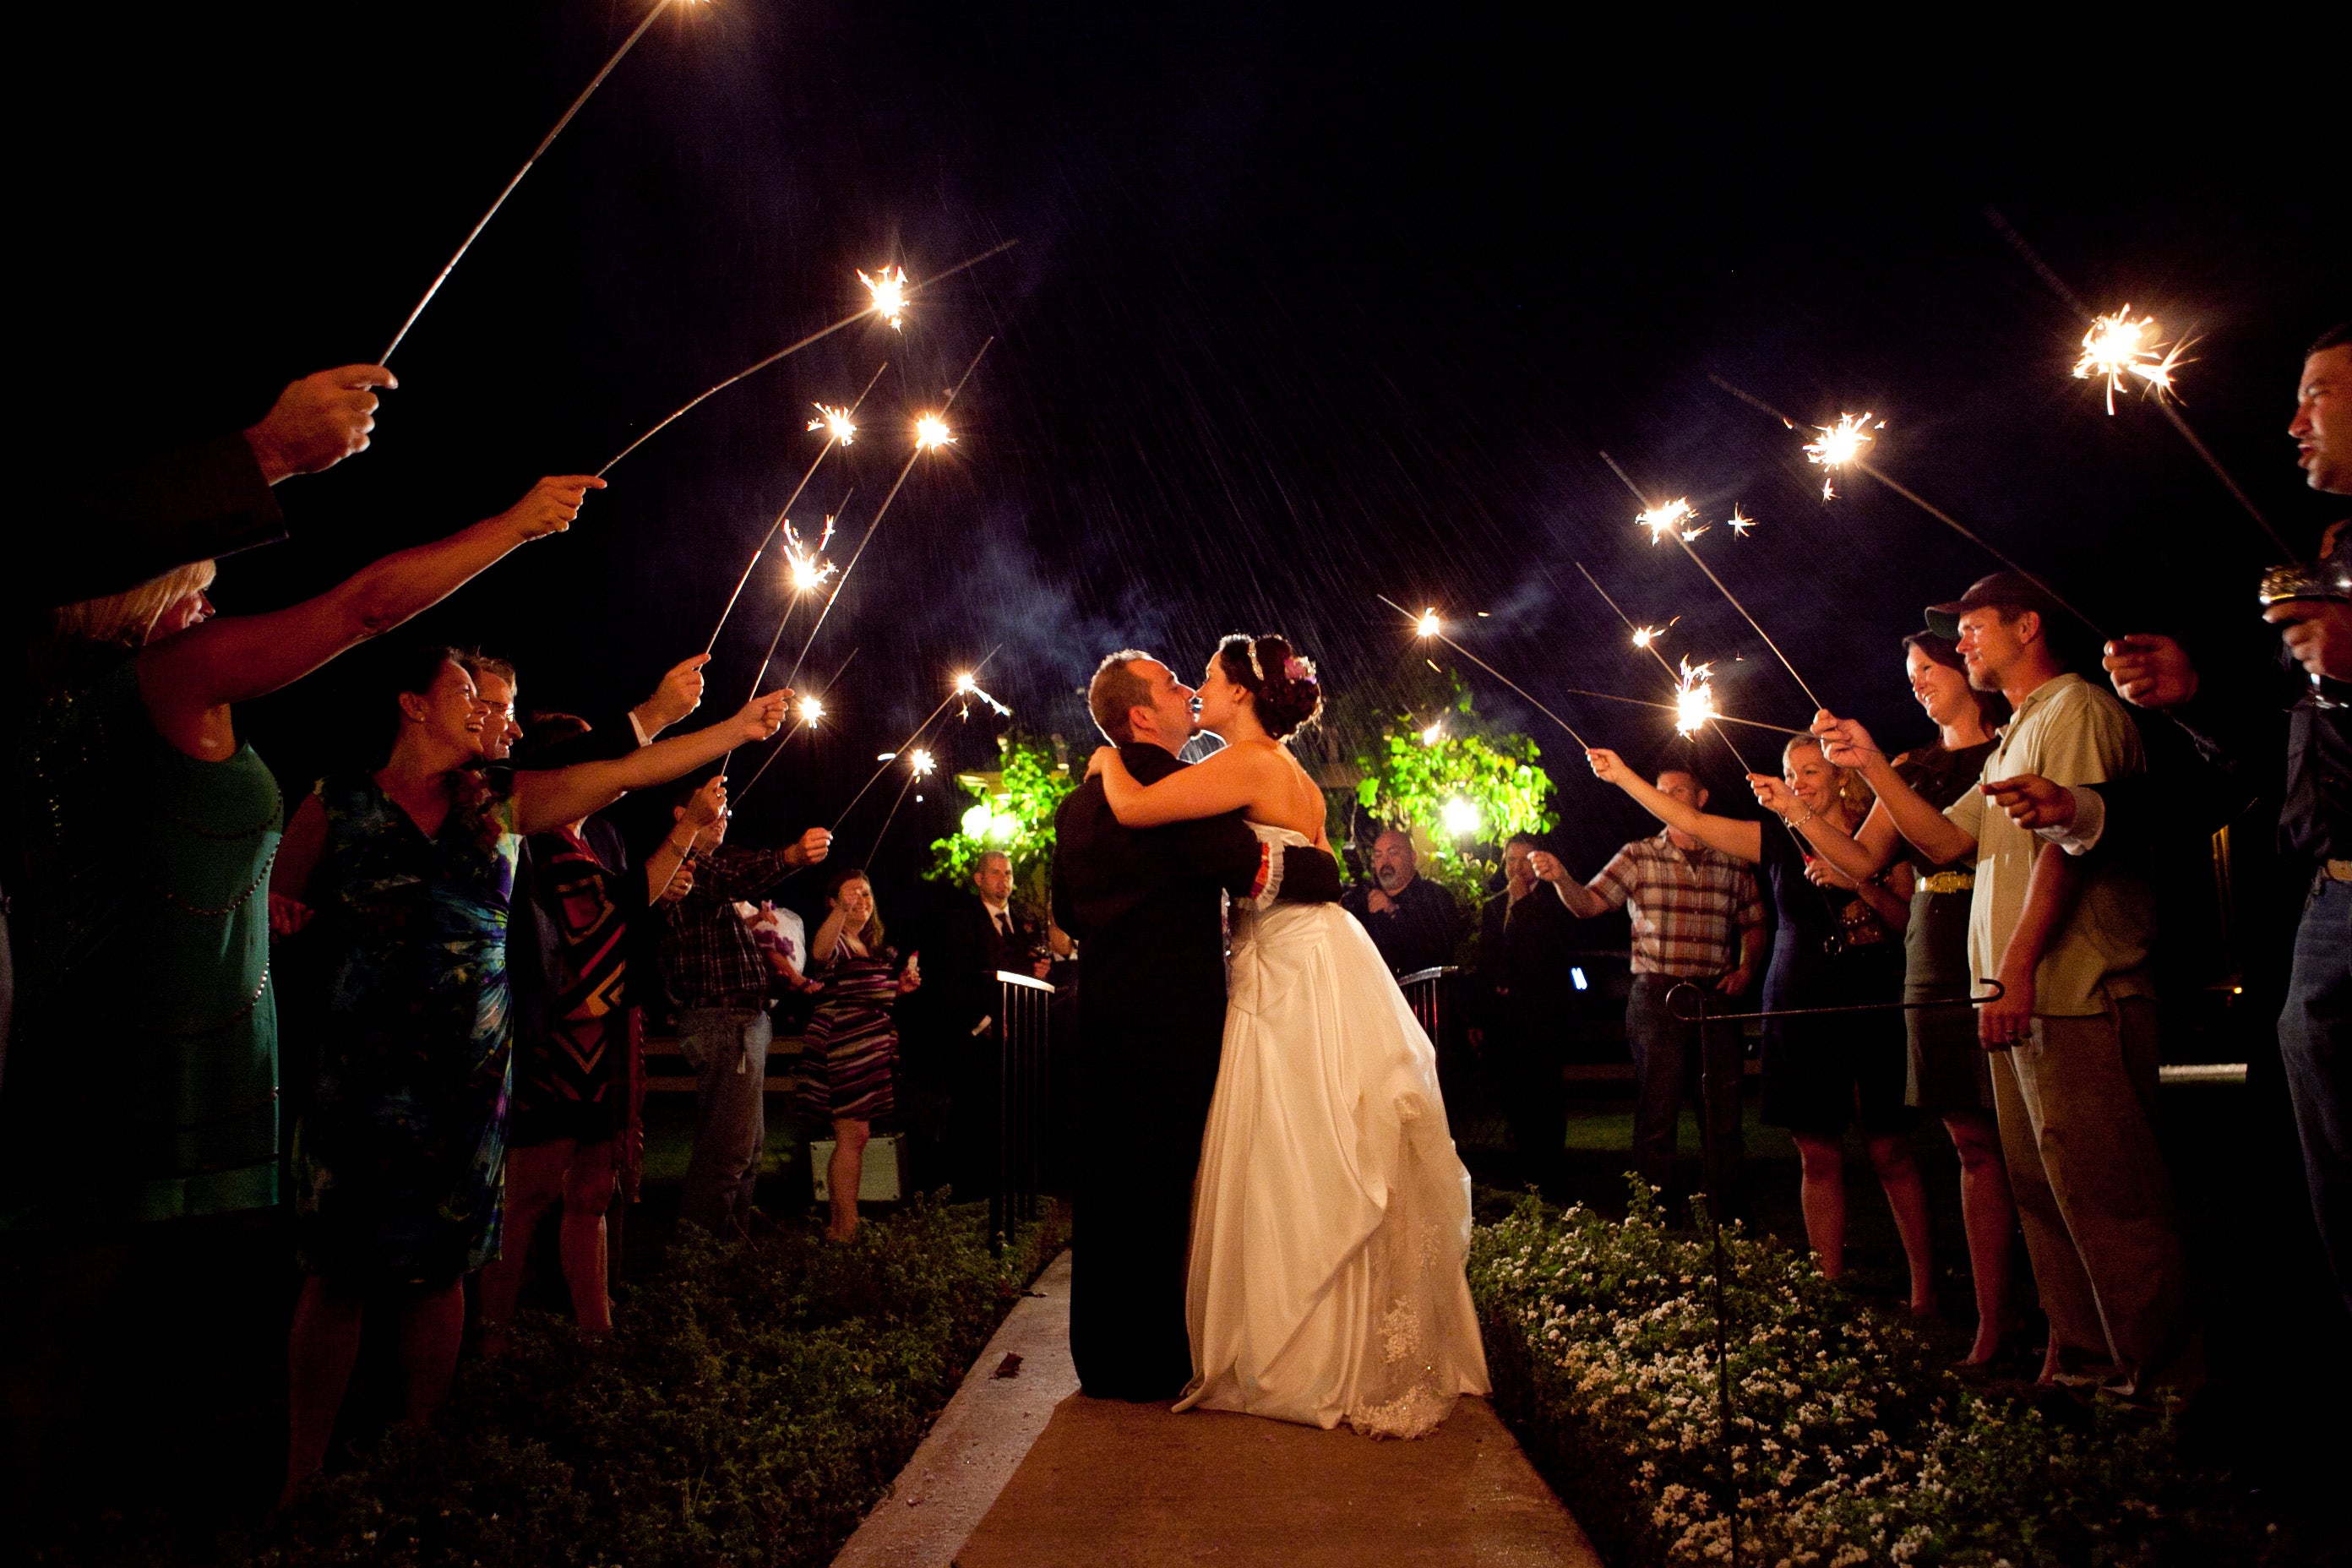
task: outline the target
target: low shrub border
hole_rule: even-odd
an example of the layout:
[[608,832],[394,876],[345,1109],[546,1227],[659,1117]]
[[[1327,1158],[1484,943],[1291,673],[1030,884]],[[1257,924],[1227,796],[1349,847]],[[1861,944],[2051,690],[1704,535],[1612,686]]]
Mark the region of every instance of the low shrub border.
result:
[[623,1293],[609,1343],[584,1342],[568,1323],[537,1313],[519,1323],[509,1356],[465,1367],[450,1402],[429,1431],[390,1433],[354,1468],[331,1476],[272,1531],[252,1560],[273,1568],[360,1563],[388,1568],[502,1568],[826,1563],[888,1486],[1023,1289],[1061,1245],[1055,1226],[1034,1223],[993,1258],[984,1237],[985,1207],[919,1203],[838,1247],[802,1234],[771,1236],[729,1247],[690,1232],[658,1273]]
[[[2184,1467],[2172,1426],[2126,1411],[2092,1408],[2061,1423],[2018,1401],[1977,1395],[1938,1365],[1927,1342],[1906,1324],[1878,1320],[1795,1253],[1729,1228],[1727,1312],[1736,1402],[1730,1458],[1741,1497],[1740,1562],[1773,1568],[1836,1568],[1883,1563],[2055,1568],[2286,1562],[2291,1542],[2241,1510],[2221,1479]],[[1583,1207],[1552,1211],[1532,1197],[1475,1234],[1469,1274],[1485,1330],[1498,1411],[1610,1561],[1623,1567],[1723,1563],[1727,1557],[1709,1249],[1701,1237],[1669,1232],[1649,1190],[1636,1184],[1628,1218],[1614,1224]]]

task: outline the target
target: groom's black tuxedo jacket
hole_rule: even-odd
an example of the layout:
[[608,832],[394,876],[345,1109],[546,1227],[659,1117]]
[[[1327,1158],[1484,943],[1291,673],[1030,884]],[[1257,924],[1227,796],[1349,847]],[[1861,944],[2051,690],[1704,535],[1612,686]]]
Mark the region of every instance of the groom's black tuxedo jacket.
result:
[[[1097,1396],[1165,1400],[1181,1391],[1192,1373],[1183,1309],[1191,1192],[1216,1073],[1226,1007],[1220,891],[1245,898],[1269,882],[1282,900],[1336,902],[1339,890],[1338,863],[1325,851],[1265,849],[1238,813],[1146,829],[1123,828],[1110,811],[1099,779],[1087,779],[1058,809],[1054,879],[1055,922],[1080,941],[1079,1028],[1081,1122],[1076,1178],[1071,1344],[1085,1391]],[[1156,745],[1127,744],[1119,754],[1139,782],[1153,784],[1184,765]]]

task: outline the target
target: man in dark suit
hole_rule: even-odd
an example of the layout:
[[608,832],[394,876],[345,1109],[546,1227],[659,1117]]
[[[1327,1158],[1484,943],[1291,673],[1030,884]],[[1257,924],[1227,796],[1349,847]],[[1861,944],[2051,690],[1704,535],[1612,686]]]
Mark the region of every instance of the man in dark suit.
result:
[[933,1185],[943,1174],[961,1190],[992,1169],[997,1058],[992,1026],[1003,998],[998,971],[1046,977],[1042,927],[1014,912],[1009,903],[1014,879],[1009,855],[989,850],[973,866],[971,895],[955,899],[940,926],[937,963],[926,963],[926,990],[934,992],[927,1048],[908,1049],[902,1039],[901,1072],[906,1083],[900,1109],[915,1142],[919,1182]]
[[1372,885],[1351,888],[1341,903],[1362,924],[1393,974],[1405,975],[1452,963],[1460,923],[1459,911],[1451,892],[1417,874],[1417,854],[1408,834],[1392,826],[1376,835],[1371,856]]
[[[1338,865],[1328,853],[1262,845],[1238,814],[1133,831],[1116,822],[1098,778],[1087,780],[1057,811],[1054,908],[1058,923],[1082,942],[1080,1117],[1070,1341],[1084,1392],[1100,1397],[1158,1401],[1177,1396],[1192,1375],[1184,1297],[1192,1190],[1220,1055],[1226,1001],[1220,892],[1324,903],[1339,898]],[[1151,657],[1129,649],[1106,658],[1088,687],[1090,714],[1139,782],[1154,783],[1182,766],[1176,754],[1192,731],[1192,691]]]
[[1570,963],[1574,919],[1558,899],[1536,896],[1543,888],[1531,861],[1538,841],[1522,833],[1509,839],[1503,851],[1507,887],[1484,904],[1478,952],[1479,971],[1486,993],[1482,1026],[1471,1033],[1486,1063],[1489,1089],[1505,1100],[1520,1179],[1542,1186],[1560,1177],[1566,1129],[1565,1049],[1578,1004]]

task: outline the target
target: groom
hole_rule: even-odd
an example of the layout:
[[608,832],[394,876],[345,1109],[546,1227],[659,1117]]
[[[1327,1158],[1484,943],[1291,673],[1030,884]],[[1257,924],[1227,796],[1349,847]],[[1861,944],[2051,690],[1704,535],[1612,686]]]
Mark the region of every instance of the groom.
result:
[[[1282,847],[1262,845],[1239,814],[1131,831],[1111,814],[1099,777],[1087,779],[1057,811],[1053,905],[1057,924],[1083,942],[1080,994],[1080,1109],[1070,1342],[1086,1394],[1144,1402],[1176,1398],[1192,1372],[1185,1314],[1186,1261],[1192,1187],[1220,1055],[1226,1001],[1219,892],[1332,903],[1339,894],[1338,863],[1323,850],[1294,850],[1286,868]],[[1103,659],[1087,689],[1090,715],[1139,784],[1151,784],[1183,766],[1176,753],[1193,732],[1193,691],[1149,654],[1126,649]]]

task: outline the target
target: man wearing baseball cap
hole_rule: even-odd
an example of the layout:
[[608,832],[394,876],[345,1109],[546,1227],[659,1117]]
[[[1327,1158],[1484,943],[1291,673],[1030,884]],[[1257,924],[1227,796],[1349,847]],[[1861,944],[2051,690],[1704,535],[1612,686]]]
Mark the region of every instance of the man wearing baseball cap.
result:
[[[1860,770],[1906,837],[1933,862],[1974,866],[1969,949],[1973,977],[2003,984],[2003,998],[1979,1009],[1980,1037],[1992,1057],[1998,1121],[2039,1293],[2052,1328],[2043,1381],[2102,1384],[2116,1394],[2169,1405],[2202,1383],[2201,1348],[2189,1312],[2185,1265],[2168,1176],[2153,1128],[2158,1049],[2154,987],[2146,971],[2154,921],[2144,846],[2074,858],[1990,805],[1981,786],[1939,812],[1904,783],[1862,726],[1822,711],[1812,727],[1833,763]],[[1954,640],[1975,689],[2002,690],[2015,710],[1981,775],[1993,782],[2029,773],[2073,786],[2141,774],[2145,761],[2134,722],[2116,697],[2066,669],[2048,637],[2063,608],[2024,574],[2000,572],[1979,580],[1960,599],[1927,610],[1929,628]]]

